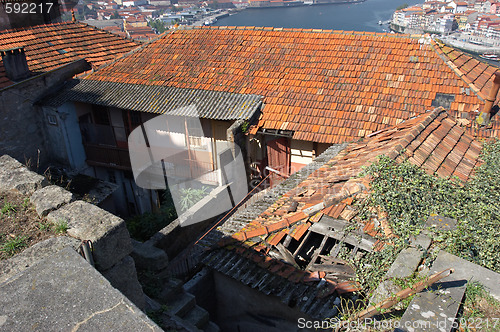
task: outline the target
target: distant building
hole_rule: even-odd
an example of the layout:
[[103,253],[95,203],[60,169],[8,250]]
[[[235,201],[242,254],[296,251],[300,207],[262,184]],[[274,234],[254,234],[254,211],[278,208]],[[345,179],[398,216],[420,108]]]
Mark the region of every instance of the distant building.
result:
[[124,7],[129,7],[133,6],[133,7],[142,5],[146,5],[148,3],[147,0],[125,0],[121,2]]

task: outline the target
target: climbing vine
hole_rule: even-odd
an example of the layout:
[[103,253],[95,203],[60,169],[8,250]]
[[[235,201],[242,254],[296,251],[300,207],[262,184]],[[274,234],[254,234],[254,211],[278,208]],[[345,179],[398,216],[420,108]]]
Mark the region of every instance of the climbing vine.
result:
[[500,141],[495,141],[484,144],[481,156],[482,164],[476,168],[475,173],[469,181],[464,183],[457,178],[445,179],[425,173],[422,169],[406,161],[398,163],[387,157],[380,157],[378,161],[364,169],[364,174],[371,176],[371,193],[369,197],[356,202],[360,221],[366,221],[375,215],[374,211],[381,210],[387,212],[387,220],[397,238],[387,239],[392,243],[379,252],[369,253],[353,262],[357,268],[359,281],[368,289],[373,289],[385,274],[386,270],[392,263],[400,250],[408,246],[410,236],[417,234],[425,228],[424,223],[431,214],[457,219],[457,228],[452,231],[445,231],[430,230],[433,238],[433,247],[444,248],[451,253],[500,273],[500,207]]

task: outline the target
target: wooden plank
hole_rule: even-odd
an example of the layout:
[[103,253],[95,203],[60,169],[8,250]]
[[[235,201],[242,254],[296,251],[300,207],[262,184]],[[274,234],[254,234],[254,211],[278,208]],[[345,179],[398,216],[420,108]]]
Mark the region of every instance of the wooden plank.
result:
[[329,237],[326,235],[325,234],[320,245],[314,252],[312,256],[311,260],[308,265],[306,269],[309,269],[316,261],[324,246]]
[[330,256],[334,258],[336,258],[338,255],[340,251],[341,247],[344,242],[342,240],[344,239],[340,239],[335,245],[330,252]]
[[310,269],[308,270],[313,271],[320,271],[325,272],[329,274],[340,276],[346,276],[355,275],[355,271],[349,266],[345,265],[339,265],[319,264],[312,264]]
[[275,247],[277,248],[279,252],[283,257],[285,261],[293,265],[294,267],[299,268],[300,268],[297,263],[296,263],[294,258],[288,249],[284,247],[281,243],[278,243]]
[[311,230],[309,229],[306,235],[303,240],[299,245],[293,254],[294,259],[295,258],[304,245],[308,239],[311,233]]
[[350,260],[352,260],[355,256],[359,248],[358,246],[355,246],[351,252],[350,256]]
[[289,247],[290,243],[293,238],[288,234],[287,234],[284,242],[283,245],[287,248]]
[[349,233],[345,235],[344,229],[350,224],[346,222],[338,219],[334,219],[328,216],[323,216],[319,222],[315,223],[311,226],[310,230],[323,235],[328,235],[328,236],[337,240],[342,240],[342,241],[354,246],[358,246],[362,249],[366,251],[373,251],[373,247],[376,241],[376,239],[366,234],[361,230],[356,230]]
[[348,263],[347,261],[337,258],[335,258],[331,256],[320,255],[317,257],[321,258],[322,262],[322,264],[340,264],[347,265]]

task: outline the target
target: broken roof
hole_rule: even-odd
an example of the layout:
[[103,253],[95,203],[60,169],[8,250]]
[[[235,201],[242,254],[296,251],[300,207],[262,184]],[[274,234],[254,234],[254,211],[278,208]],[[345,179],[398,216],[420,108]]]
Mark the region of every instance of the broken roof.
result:
[[[148,44],[140,50],[89,75],[88,79],[102,81],[199,89],[262,95],[265,106],[259,124],[250,132],[255,133],[258,127],[294,131],[293,138],[303,140],[330,143],[338,143],[365,136],[370,133],[423,113],[431,107],[443,106],[454,111],[469,112],[478,109],[483,103],[480,95],[465,92],[470,86],[439,56],[436,45],[427,37],[363,32],[284,29],[244,27],[204,27],[188,29],[177,29]],[[445,104],[441,105],[435,101],[441,95],[447,97]]]
[[[486,99],[493,84],[491,77],[498,68],[478,60],[460,51],[439,42],[431,41],[438,53],[443,59],[468,86],[470,90],[484,100]],[[466,125],[474,136],[481,137],[500,137],[500,125],[497,121],[493,121],[491,128],[480,129],[475,121],[467,121]],[[474,117],[463,113],[468,113],[465,108],[459,105],[457,109],[452,110],[453,115],[458,118],[473,119]],[[465,93],[471,93],[466,90]]]
[[[29,69],[34,73],[40,73],[48,71],[82,58],[91,63],[93,67],[97,67],[134,49],[141,44],[120,37],[88,25],[76,22],[65,22],[36,26],[25,29],[4,30],[0,32],[0,50],[24,47]],[[7,77],[0,58],[0,88],[13,84]]]
[[[354,197],[361,199],[369,194],[370,180],[368,176],[358,177],[363,167],[375,162],[381,154],[400,161],[404,158],[428,172],[443,177],[457,176],[464,181],[469,179],[478,161],[481,146],[453,120],[442,107],[435,110],[376,133],[360,142],[353,143],[279,198],[268,205],[267,209],[257,217],[245,221],[239,220],[240,227],[235,229],[232,219],[217,229],[225,236],[217,244],[223,248],[215,249],[203,259],[206,264],[217,270],[254,287],[281,297],[285,303],[290,303],[290,297],[299,296],[294,301],[302,311],[318,318],[316,310],[319,305],[326,305],[324,298],[335,291],[339,293],[356,290],[358,286],[346,280],[353,274],[345,264],[337,270],[333,269],[331,262],[342,265],[336,257],[338,248],[337,243],[345,243],[351,246],[353,253],[380,249],[384,244],[375,239],[379,232],[373,219],[362,225],[351,222],[358,212],[351,205]],[[304,292],[308,292],[308,297],[321,298],[318,304],[311,300],[305,301],[299,298]],[[239,268],[244,265],[259,272],[252,276]],[[392,234],[389,226],[380,221],[382,229],[387,237]],[[329,255],[321,255],[319,249],[328,248]],[[294,265],[304,259],[301,270]],[[349,232],[343,232],[349,225],[353,226]],[[272,285],[267,284],[269,280],[274,280]]]
[[[216,91],[176,88],[161,86],[154,86],[86,80],[73,80],[63,91],[44,99],[43,104],[49,106],[57,107],[68,101],[75,101],[150,113],[197,117],[218,120],[226,120],[249,119],[261,107],[261,97],[256,95],[240,94]],[[140,95],[140,100],[136,97]]]

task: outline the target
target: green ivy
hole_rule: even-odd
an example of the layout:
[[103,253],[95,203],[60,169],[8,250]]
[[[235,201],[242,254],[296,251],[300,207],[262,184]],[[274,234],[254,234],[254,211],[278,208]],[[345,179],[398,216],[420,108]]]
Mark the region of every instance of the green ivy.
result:
[[398,163],[387,157],[379,157],[378,161],[364,169],[364,174],[371,175],[371,195],[365,200],[355,202],[360,212],[359,218],[366,221],[374,215],[373,210],[379,208],[387,213],[387,221],[398,238],[392,240],[394,245],[386,245],[382,251],[367,254],[354,263],[357,268],[359,281],[369,289],[376,286],[399,252],[408,245],[410,236],[417,234],[424,229],[425,220],[432,214],[438,214],[442,216],[457,219],[457,230],[444,232],[432,230],[433,245],[444,248],[449,252],[500,273],[500,207],[500,142],[497,140],[489,143],[485,143],[480,158],[483,162],[469,181],[464,183],[455,178],[445,179],[425,173],[422,169],[406,161]]

